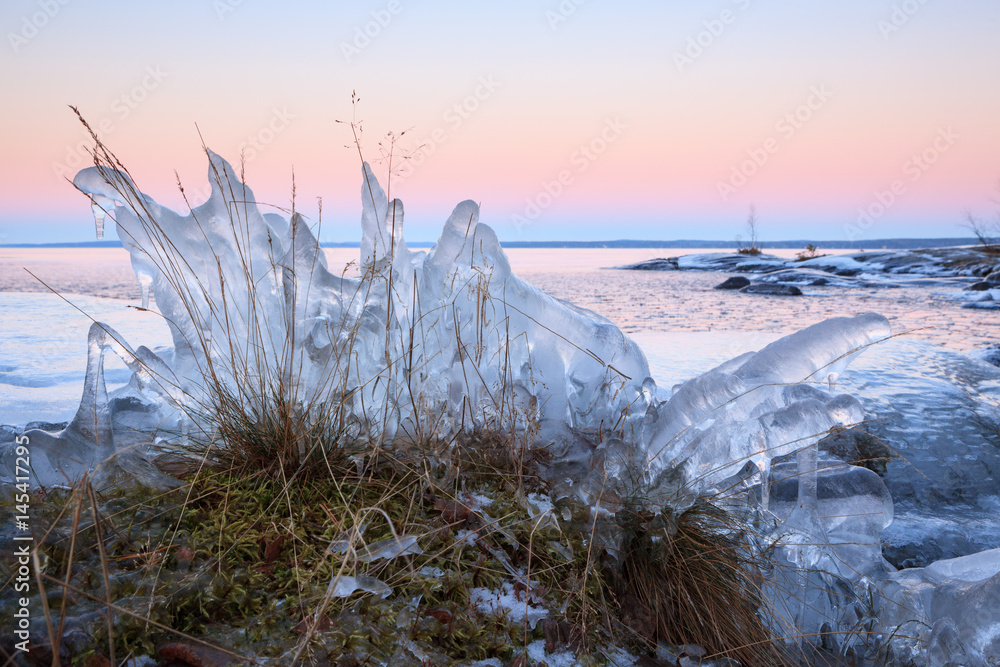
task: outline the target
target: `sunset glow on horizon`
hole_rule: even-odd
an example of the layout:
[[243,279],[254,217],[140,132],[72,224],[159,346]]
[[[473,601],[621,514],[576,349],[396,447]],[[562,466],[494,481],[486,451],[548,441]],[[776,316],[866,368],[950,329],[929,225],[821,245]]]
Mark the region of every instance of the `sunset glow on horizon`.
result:
[[[608,3],[579,0],[441,6],[386,0],[333,7],[315,1],[193,0],[145,7],[121,0],[90,4],[69,0],[9,0],[0,10],[4,39],[0,57],[7,126],[0,177],[0,243],[80,242],[95,238],[87,201],[65,181],[87,163],[87,136],[68,106],[74,104],[131,171],[141,189],[173,209],[184,210],[174,169],[195,203],[204,199],[207,165],[201,141],[235,165],[244,159],[248,184],[262,202],[289,209],[294,169],[297,208],[315,220],[323,198],[323,241],[357,241],[359,232],[361,169],[348,120],[363,120],[362,149],[377,174],[406,205],[407,239],[433,242],[453,205],[474,198],[502,240],[734,239],[752,203],[758,211],[763,240],[800,239],[862,241],[867,238],[964,236],[963,211],[995,216],[1000,162],[1000,47],[995,38],[1000,6],[987,0],[886,0],[803,6],[799,3],[723,0],[678,6],[647,2]],[[396,133],[391,177],[380,151]]]

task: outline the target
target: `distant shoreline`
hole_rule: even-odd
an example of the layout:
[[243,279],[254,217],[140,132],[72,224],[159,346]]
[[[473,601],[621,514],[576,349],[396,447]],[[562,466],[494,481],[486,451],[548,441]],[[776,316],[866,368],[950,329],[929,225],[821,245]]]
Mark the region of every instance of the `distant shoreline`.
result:
[[[865,249],[869,250],[890,249],[921,249],[973,245],[979,242],[974,238],[943,237],[939,238],[910,238],[858,240],[853,242],[805,240],[766,241],[757,243],[763,249],[801,249],[812,243],[818,249]],[[596,249],[603,248],[626,249],[658,248],[709,249],[718,249],[732,246],[735,253],[735,242],[719,240],[675,240],[671,241],[649,240],[611,240],[603,241],[500,241],[504,248]],[[46,243],[38,244],[24,243],[0,244],[0,248],[122,248],[121,241],[91,241],[74,243]],[[360,242],[320,242],[323,248],[359,248]],[[407,242],[409,247],[424,248],[433,246],[435,242]]]

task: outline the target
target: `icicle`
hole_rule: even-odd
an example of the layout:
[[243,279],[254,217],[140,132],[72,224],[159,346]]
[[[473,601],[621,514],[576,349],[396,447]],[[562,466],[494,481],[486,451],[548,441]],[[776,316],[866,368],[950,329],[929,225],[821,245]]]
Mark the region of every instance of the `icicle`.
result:
[[140,284],[141,292],[141,308],[145,309],[149,309],[149,303],[150,287],[152,283],[152,277],[143,271],[142,273],[137,273],[137,277]]
[[92,197],[91,200],[92,211],[94,216],[96,231],[96,239],[104,239],[104,227],[106,214],[104,208],[96,201],[96,197]]

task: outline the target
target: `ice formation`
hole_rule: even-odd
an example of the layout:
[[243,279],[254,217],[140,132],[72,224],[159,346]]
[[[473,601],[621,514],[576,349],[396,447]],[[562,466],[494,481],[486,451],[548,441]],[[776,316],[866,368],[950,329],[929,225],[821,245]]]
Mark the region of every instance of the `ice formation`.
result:
[[164,423],[197,430],[197,406],[210,405],[213,390],[248,384],[262,395],[280,386],[301,402],[336,402],[353,434],[385,443],[411,442],[432,431],[439,436],[490,426],[521,430],[530,445],[548,445],[569,484],[586,482],[595,468],[605,468],[613,478],[655,484],[671,494],[694,496],[734,474],[750,460],[765,469],[772,458],[800,448],[835,425],[859,422],[863,414],[857,402],[810,385],[837,374],[861,348],[888,335],[888,324],[877,314],[831,320],[725,364],[686,384],[661,404],[642,351],[606,318],[545,294],[514,275],[492,228],[479,223],[479,207],[471,200],[456,205],[436,245],[426,253],[409,250],[403,237],[403,202],[389,199],[366,163],[363,171],[361,277],[355,280],[329,273],[325,257],[304,218],[261,214],[250,190],[223,159],[209,151],[211,198],[183,217],[142,194],[125,174],[98,166],[81,171],[73,183],[99,204],[115,203],[113,217],[143,289],[143,306],[147,308],[150,286],[175,343],[166,360],[143,348],[144,359],[125,359],[141,369],[129,397]]
[[649,469],[660,474],[681,470],[689,492],[696,493],[738,472],[750,460],[766,470],[772,458],[803,449],[836,425],[861,423],[864,412],[857,400],[847,395],[832,396],[818,387],[845,370],[851,359],[871,344],[890,336],[889,324],[882,316],[871,313],[851,318],[832,318],[779,340],[761,350],[741,355],[678,387],[671,398],[660,408],[647,452]]
[[[836,378],[859,352],[890,334],[887,320],[874,314],[828,320],[728,362],[665,393],[656,387],[641,349],[606,318],[542,292],[515,276],[492,228],[479,222],[479,207],[470,200],[456,205],[436,245],[427,252],[409,250],[403,236],[403,204],[388,198],[367,164],[363,165],[360,279],[333,274],[305,218],[261,213],[251,192],[225,160],[209,151],[210,199],[183,217],[141,193],[126,175],[102,166],[81,170],[73,183],[92,200],[99,232],[106,214],[113,219],[142,288],[142,308],[150,307],[150,291],[172,334],[171,349],[133,348],[105,324],[92,326],[84,395],[76,418],[62,433],[29,432],[38,449],[35,481],[42,485],[66,484],[114,457],[119,467],[151,483],[165,482],[142,455],[147,444],[211,432],[204,416],[221,392],[254,408],[276,390],[300,404],[334,406],[344,436],[404,450],[424,438],[499,427],[517,435],[526,447],[547,447],[553,455],[548,474],[555,492],[593,500],[609,484],[623,497],[641,491],[651,505],[681,510],[700,495],[730,490],[761,510],[762,533],[778,547],[777,556],[795,567],[771,592],[776,609],[806,634],[828,628],[849,642],[860,618],[871,618],[872,631],[889,636],[892,630],[859,610],[859,598],[877,582],[887,583],[884,605],[916,604],[930,623],[960,613],[939,611],[924,589],[962,578],[943,566],[909,578],[896,576],[881,557],[879,535],[892,519],[892,502],[879,476],[867,470],[818,458],[815,443],[833,427],[856,424],[865,416],[857,399],[831,393]],[[105,349],[118,353],[133,372],[130,384],[109,396],[102,381]],[[956,611],[991,592],[996,573],[939,594]],[[379,547],[369,558],[389,557],[417,547],[403,539]],[[375,583],[344,579],[337,586],[382,591]],[[784,585],[808,591],[788,601]]]
[[[150,284],[174,338],[171,369],[178,382],[163,382],[152,400],[183,405],[204,400],[206,374],[233,385],[250,368],[265,392],[269,383],[286,382],[302,401],[337,397],[357,433],[387,441],[416,437],[428,429],[427,414],[435,414],[438,435],[480,426],[513,410],[525,427],[536,419],[584,430],[621,428],[635,402],[644,400],[639,385],[649,372],[641,351],[606,319],[548,296],[513,275],[492,229],[478,223],[479,208],[469,200],[456,206],[438,243],[429,253],[409,251],[403,239],[403,209],[400,200],[389,202],[366,164],[364,174],[361,259],[364,275],[357,281],[331,274],[315,237],[300,215],[287,222],[275,215],[262,215],[228,163],[210,153],[213,192],[208,202],[183,218],[138,192],[124,175],[109,176],[97,167],[80,172],[74,183],[97,200],[118,200],[114,218],[143,288],[144,307]],[[253,343],[233,352],[228,343],[234,339]]]

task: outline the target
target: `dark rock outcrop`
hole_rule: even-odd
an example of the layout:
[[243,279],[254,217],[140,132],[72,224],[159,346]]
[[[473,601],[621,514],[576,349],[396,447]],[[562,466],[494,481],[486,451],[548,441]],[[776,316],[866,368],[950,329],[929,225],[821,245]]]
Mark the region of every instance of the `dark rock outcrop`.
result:
[[669,258],[658,258],[631,265],[616,267],[621,269],[630,270],[655,271],[667,271],[678,270],[680,269],[677,257]]
[[741,276],[734,276],[715,286],[714,289],[729,290],[734,290],[741,289],[750,285],[751,281],[745,277]]
[[887,471],[887,462],[898,457],[890,446],[882,439],[859,428],[835,430],[818,443],[819,450],[832,455],[844,461],[853,465],[867,468],[884,477]]
[[802,296],[801,290],[797,287],[790,285],[767,283],[753,283],[739,290],[743,293],[782,296]]
[[994,366],[1000,367],[1000,345],[992,344],[972,353],[972,356],[976,357]]

